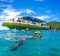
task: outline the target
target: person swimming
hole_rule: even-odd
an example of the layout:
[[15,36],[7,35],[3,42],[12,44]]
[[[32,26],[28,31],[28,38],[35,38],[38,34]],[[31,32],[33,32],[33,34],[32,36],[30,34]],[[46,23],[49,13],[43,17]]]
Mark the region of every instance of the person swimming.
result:
[[55,28],[52,30],[57,31],[57,29]]
[[20,36],[19,39],[21,40],[16,41],[14,45],[12,46],[10,46],[10,50],[12,51],[16,51],[17,50],[19,46],[23,45],[23,41],[27,39],[28,38],[39,38],[41,36],[41,32],[37,31],[39,32],[35,32],[33,36]]

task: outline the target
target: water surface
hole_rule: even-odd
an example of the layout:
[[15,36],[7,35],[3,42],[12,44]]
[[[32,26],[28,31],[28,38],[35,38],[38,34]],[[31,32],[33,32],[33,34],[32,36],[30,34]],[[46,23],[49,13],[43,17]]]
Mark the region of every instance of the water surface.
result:
[[[9,30],[0,30],[0,56],[60,56],[60,30],[59,30],[55,32],[52,30],[28,30],[30,31],[23,32],[20,30],[15,31]],[[17,36],[26,36],[27,35],[28,36],[32,36],[35,31],[39,31],[43,34],[42,35],[40,39],[34,38],[30,39],[26,39],[24,42],[24,44],[18,47],[17,51],[10,51],[9,46],[11,46],[16,42],[14,41],[19,39],[15,38]]]

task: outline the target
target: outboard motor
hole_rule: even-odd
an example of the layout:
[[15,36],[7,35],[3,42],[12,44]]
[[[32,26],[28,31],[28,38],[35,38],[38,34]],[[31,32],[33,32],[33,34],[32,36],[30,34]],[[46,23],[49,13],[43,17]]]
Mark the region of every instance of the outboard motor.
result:
[[21,46],[23,44],[23,40],[20,40],[18,41],[12,46],[10,48],[11,51],[16,51],[20,45]]

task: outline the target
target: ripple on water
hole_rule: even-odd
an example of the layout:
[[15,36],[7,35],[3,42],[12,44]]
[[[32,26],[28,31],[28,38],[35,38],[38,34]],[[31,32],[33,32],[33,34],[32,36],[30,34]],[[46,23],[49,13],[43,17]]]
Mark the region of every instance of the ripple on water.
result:
[[[30,32],[30,30],[26,32],[18,31],[14,32],[10,30],[11,31],[0,31],[0,56],[59,56],[60,54],[60,45],[59,47],[60,43],[59,45],[60,41],[60,31],[54,32],[55,31],[45,30],[38,30],[42,32],[42,38],[40,39],[33,39],[35,38],[31,39],[27,39],[25,40],[23,45],[19,47],[17,51],[10,51],[8,47],[7,49],[7,46],[11,46],[16,42],[12,41],[15,39],[13,37],[25,35],[29,35],[32,36],[35,31],[38,31],[36,30],[31,30]],[[7,37],[7,41],[6,39]],[[2,34],[1,35],[1,33],[2,33]],[[58,42],[58,40],[59,40],[59,41]],[[58,45],[58,46],[57,47],[57,45]],[[53,49],[53,47],[54,47],[54,48]]]

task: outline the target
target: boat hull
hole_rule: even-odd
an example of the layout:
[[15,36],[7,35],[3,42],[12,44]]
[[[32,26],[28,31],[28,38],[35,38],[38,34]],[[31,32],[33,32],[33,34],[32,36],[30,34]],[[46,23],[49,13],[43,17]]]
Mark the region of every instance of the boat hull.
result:
[[11,29],[19,29],[17,30],[29,28],[30,29],[38,29],[36,30],[41,29],[48,29],[45,27],[43,27],[39,25],[31,24],[20,22],[3,22],[2,25],[7,27]]

